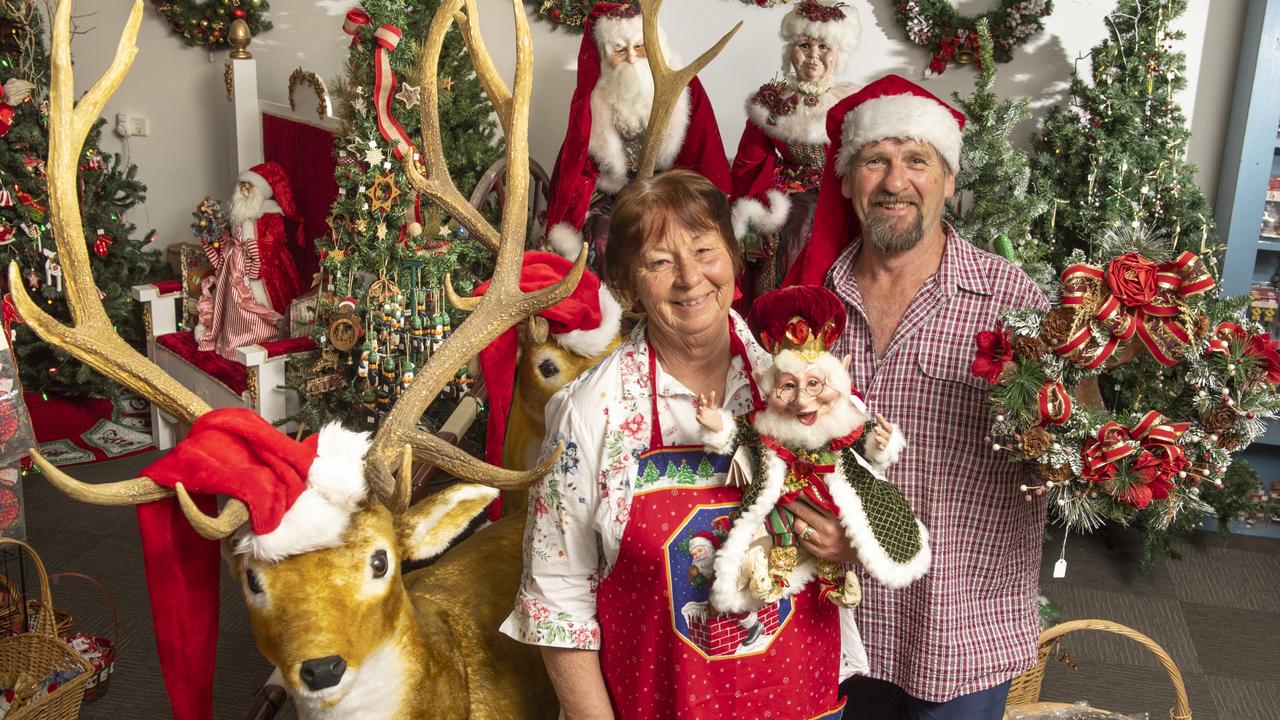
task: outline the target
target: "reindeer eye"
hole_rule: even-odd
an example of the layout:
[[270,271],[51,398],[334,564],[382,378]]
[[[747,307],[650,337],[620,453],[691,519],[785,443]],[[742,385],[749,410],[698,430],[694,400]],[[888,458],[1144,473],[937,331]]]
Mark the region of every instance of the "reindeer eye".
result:
[[544,359],[539,363],[538,368],[540,374],[545,378],[550,378],[559,373],[559,369],[550,359]]
[[246,569],[246,582],[249,590],[255,594],[262,594],[264,591],[257,573],[251,569]]
[[370,560],[370,567],[373,573],[373,578],[381,578],[386,575],[389,567],[387,553],[385,549],[379,549],[372,554]]

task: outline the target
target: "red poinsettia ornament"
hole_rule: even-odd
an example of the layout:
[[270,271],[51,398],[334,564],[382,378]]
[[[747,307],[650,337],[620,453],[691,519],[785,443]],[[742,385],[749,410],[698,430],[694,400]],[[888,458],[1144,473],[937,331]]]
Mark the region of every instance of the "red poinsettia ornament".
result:
[[971,367],[971,372],[974,376],[985,379],[994,384],[998,383],[1001,376],[1007,366],[1012,363],[1012,348],[1008,332],[1002,328],[995,331],[980,331],[975,338],[977,349],[976,355]]
[[1273,341],[1268,333],[1263,333],[1251,336],[1247,339],[1243,348],[1243,354],[1258,361],[1260,368],[1264,370],[1267,382],[1274,385],[1280,383],[1280,351],[1276,348],[1280,340]]

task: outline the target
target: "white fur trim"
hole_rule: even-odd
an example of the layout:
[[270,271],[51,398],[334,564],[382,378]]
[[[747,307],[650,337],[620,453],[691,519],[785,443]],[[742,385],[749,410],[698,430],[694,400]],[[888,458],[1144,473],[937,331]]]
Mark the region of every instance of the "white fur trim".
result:
[[248,553],[260,561],[273,562],[283,558],[341,544],[341,539],[347,528],[351,515],[365,498],[367,490],[364,478],[363,459],[369,445],[369,433],[348,431],[335,422],[321,429],[315,458],[308,472],[307,487],[285,513],[276,529],[260,536],[247,531],[236,540],[236,553]]
[[834,83],[821,97],[817,105],[811,106],[800,103],[790,115],[774,117],[771,125],[769,110],[762,105],[752,102],[755,92],[746,99],[746,112],[750,121],[769,137],[785,142],[802,143],[813,145],[825,145],[829,140],[826,127],[826,116],[831,107],[855,91],[855,86],[846,82]]
[[[828,477],[827,484],[834,502],[840,509],[840,521],[846,535],[857,552],[860,562],[877,581],[889,588],[903,588],[928,572],[931,561],[931,553],[928,530],[916,519],[922,547],[915,557],[903,565],[891,559],[876,539],[868,521],[861,499],[845,478],[842,467],[837,465],[836,471]],[[879,473],[861,457],[854,453],[855,459],[879,478]]]
[[698,438],[707,451],[717,454],[727,454],[734,449],[733,442],[737,431],[737,427],[733,415],[727,410],[719,407],[716,411],[720,418],[722,428],[718,431],[713,431],[699,423],[698,430]]
[[898,462],[907,445],[905,436],[896,424],[890,424],[891,432],[888,443],[883,451],[877,450],[873,432],[867,433],[864,443],[865,456],[877,471],[884,473],[888,467]]
[[790,198],[776,189],[771,189],[766,192],[768,206],[755,198],[743,197],[734,203],[732,211],[732,221],[735,237],[740,239],[748,232],[752,230],[762,233],[773,233],[781,229],[788,218],[791,206]]
[[619,334],[622,311],[620,305],[603,283],[599,286],[598,297],[601,314],[601,321],[599,327],[588,329],[580,329],[557,335],[551,335],[558,345],[581,357],[593,357],[603,352]]
[[547,235],[546,244],[552,251],[563,257],[576,260],[580,252],[583,241],[581,234],[574,226],[567,222],[559,222],[551,228]]
[[812,21],[795,11],[789,12],[784,16],[778,35],[784,42],[782,67],[784,72],[790,70],[790,47],[802,37],[814,38],[825,42],[836,50],[837,61],[829,76],[837,76],[842,73],[848,58],[858,46],[861,28],[857,10],[847,6],[841,9],[845,15],[844,21],[818,22]]
[[246,170],[237,177],[239,181],[251,183],[254,187],[264,194],[265,197],[269,198],[273,197],[273,189],[261,175],[251,170]]
[[620,45],[624,46],[643,39],[643,18],[639,14],[631,17],[624,18],[604,16],[597,18],[593,26],[593,36],[602,57],[601,62],[607,62],[606,55]]
[[[766,450],[763,469],[763,485],[755,503],[748,507],[744,507],[717,553],[714,565],[715,575],[709,597],[711,605],[719,612],[744,612],[757,609],[767,604],[752,595],[746,587],[742,573],[749,547],[780,496],[787,469],[784,461],[774,453]],[[816,574],[816,561],[806,552],[801,552],[797,566],[787,578],[789,585],[783,596],[797,594]]]
[[844,119],[842,127],[842,143],[836,163],[837,172],[841,177],[845,175],[853,159],[864,145],[889,138],[907,138],[932,144],[947,164],[953,175],[958,169],[963,133],[955,118],[947,108],[934,100],[914,95],[904,94],[875,98],[864,102],[849,112]]
[[[407,560],[423,560],[433,558],[446,551],[468,527],[472,518],[500,494],[497,489],[473,483],[458,483],[424,501],[425,506],[411,516],[411,530],[402,536],[402,544]],[[472,506],[476,512],[467,511],[465,521],[461,516],[446,527],[440,522],[448,514],[464,504]]]
[[[588,152],[597,165],[598,173],[596,188],[610,194],[619,192],[629,181],[627,159],[621,136],[614,127],[612,110],[601,92],[593,91],[590,104],[592,118]],[[667,127],[666,134],[659,148],[656,165],[658,171],[669,169],[680,151],[691,119],[691,102],[687,86],[680,94]]]

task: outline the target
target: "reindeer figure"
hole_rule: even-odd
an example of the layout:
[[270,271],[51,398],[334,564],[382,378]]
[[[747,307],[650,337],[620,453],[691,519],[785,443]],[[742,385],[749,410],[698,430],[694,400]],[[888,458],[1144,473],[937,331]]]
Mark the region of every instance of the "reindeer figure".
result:
[[[244,549],[254,541],[248,506],[231,497],[216,516],[207,515],[179,481],[169,488],[146,476],[109,484],[86,484],[71,478],[33,449],[32,460],[56,487],[74,499],[100,505],[145,504],[175,498],[191,527],[205,539],[220,540],[232,574],[241,584],[258,648],[278,668],[303,720],[530,720],[556,717],[558,710],[536,648],[514,642],[496,631],[511,606],[521,574],[522,517],[507,518],[476,533],[429,567],[402,575],[399,564],[441,555],[499,490],[520,490],[542,476],[558,459],[559,447],[528,472],[492,467],[417,427],[419,418],[461,366],[500,333],[562,300],[579,283],[586,260],[585,248],[562,281],[536,291],[523,293],[518,284],[527,213],[528,119],[533,57],[526,16],[520,0],[512,0],[517,54],[513,91],[499,77],[478,33],[476,0],[446,0],[435,15],[422,49],[422,156],[406,153],[406,170],[416,188],[496,251],[495,273],[487,292],[473,304],[470,317],[444,342],[403,393],[363,452],[363,478],[346,478],[361,488],[359,505],[346,517],[340,544],[265,561]],[[204,401],[130,347],[114,331],[93,283],[77,198],[77,163],[85,137],[132,64],[144,3],[135,0],[111,66],[76,104],[70,57],[71,0],[59,0],[52,28],[48,177],[51,221],[73,320],[64,326],[27,295],[16,262],[9,267],[10,287],[20,314],[39,336],[190,424],[211,411]],[[448,174],[440,142],[437,73],[444,34],[457,21],[505,132],[508,195],[498,227],[490,226],[459,192]],[[465,481],[409,508],[413,460],[433,465]],[[173,708],[176,720],[204,720],[212,709],[197,705]],[[659,2],[644,1],[647,33],[655,31]],[[698,60],[701,68],[728,39]]]

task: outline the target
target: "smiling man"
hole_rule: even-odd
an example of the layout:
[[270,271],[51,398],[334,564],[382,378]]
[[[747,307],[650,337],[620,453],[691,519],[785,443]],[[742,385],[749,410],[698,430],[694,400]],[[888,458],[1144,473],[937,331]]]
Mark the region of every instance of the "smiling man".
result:
[[[1027,502],[1017,488],[1031,479],[1027,467],[1008,463],[982,441],[990,422],[984,401],[985,385],[970,375],[976,332],[992,327],[1003,310],[1013,307],[1048,308],[1043,294],[1019,268],[962,240],[942,219],[945,201],[954,194],[965,117],[931,94],[903,78],[891,75],[877,80],[835,106],[826,118],[830,144],[810,242],[788,275],[788,284],[824,284],[840,297],[848,313],[848,327],[832,352],[854,357],[850,370],[854,385],[864,391],[868,411],[894,418],[912,441],[887,477],[904,495],[931,535],[933,560],[929,574],[909,587],[896,591],[876,582],[863,569],[864,603],[853,611],[866,647],[870,672],[845,681],[846,718],[879,719],[994,720],[1001,718],[1010,679],[1034,664],[1037,633],[1036,601],[1045,504],[1042,498]],[[797,513],[817,544],[839,530],[835,519],[817,512]],[[828,560],[852,560],[826,544],[809,550]]]

